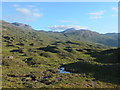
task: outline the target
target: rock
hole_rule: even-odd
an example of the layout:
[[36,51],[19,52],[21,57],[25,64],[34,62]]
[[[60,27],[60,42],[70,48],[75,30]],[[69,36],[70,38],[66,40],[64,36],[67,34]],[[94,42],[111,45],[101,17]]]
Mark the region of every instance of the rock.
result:
[[6,58],[13,59],[13,56],[6,56],[8,57]]
[[96,87],[97,83],[95,82],[93,82],[94,87]]

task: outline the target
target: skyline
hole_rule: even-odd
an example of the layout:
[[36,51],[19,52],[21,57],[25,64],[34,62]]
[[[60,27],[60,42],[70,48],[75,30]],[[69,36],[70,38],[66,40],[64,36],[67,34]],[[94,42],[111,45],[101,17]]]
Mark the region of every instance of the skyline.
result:
[[109,2],[73,2],[37,2],[3,2],[2,7],[2,20],[4,20],[8,22],[17,22],[27,24],[33,27],[33,29],[39,30],[43,30],[50,31],[48,30],[57,31],[62,31],[68,28],[85,29],[87,29],[101,33],[109,33],[118,32],[118,7],[117,3]]

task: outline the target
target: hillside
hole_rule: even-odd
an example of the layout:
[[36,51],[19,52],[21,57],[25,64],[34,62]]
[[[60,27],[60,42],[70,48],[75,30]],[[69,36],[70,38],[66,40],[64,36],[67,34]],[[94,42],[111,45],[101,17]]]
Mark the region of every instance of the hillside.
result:
[[[120,79],[118,75],[118,68],[120,63],[118,60],[119,48],[111,47],[100,44],[97,44],[92,42],[80,40],[76,40],[76,38],[72,38],[77,35],[72,36],[70,32],[67,34],[64,32],[59,33],[54,32],[38,31],[31,29],[26,28],[22,27],[25,25],[19,26],[17,26],[10,23],[4,21],[2,24],[2,48],[3,60],[2,64],[3,74],[3,88],[120,88]],[[58,70],[62,68],[66,69],[65,70],[69,72],[70,73],[60,73]],[[94,33],[98,36],[99,34]]]
[[62,32],[64,35],[75,40],[79,41],[79,40],[92,42],[102,44],[109,46],[114,46],[112,47],[117,46],[118,46],[118,34],[116,33],[115,32],[113,36],[113,33],[105,34],[100,34],[97,32],[96,32],[89,30],[79,29],[81,30],[76,30],[72,28],[71,28],[69,29],[68,29]]
[[[89,30],[82,29],[78,30],[77,30],[73,28],[68,28],[70,29],[64,30],[65,31],[58,33],[60,32],[45,31],[40,31],[42,30],[38,31],[42,33],[47,33],[47,35],[49,38],[61,40],[69,40],[80,41],[92,43],[96,43],[105,45],[114,47],[118,47],[120,44],[118,41],[119,41],[119,33],[112,33],[100,34],[100,33]],[[15,22],[16,23],[10,23],[13,25],[17,27],[23,28],[24,29],[33,30],[32,27],[26,24],[19,23]]]

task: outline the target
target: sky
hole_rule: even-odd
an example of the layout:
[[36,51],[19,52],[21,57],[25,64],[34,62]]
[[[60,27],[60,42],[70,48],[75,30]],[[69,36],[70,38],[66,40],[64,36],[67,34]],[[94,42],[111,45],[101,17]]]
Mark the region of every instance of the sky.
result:
[[118,32],[118,3],[116,2],[3,2],[2,5],[2,20],[9,22],[17,22],[26,24],[31,25],[34,29],[38,30],[55,31],[62,31],[69,28],[74,28],[77,30],[82,29],[86,29],[94,31],[101,33],[111,33]]

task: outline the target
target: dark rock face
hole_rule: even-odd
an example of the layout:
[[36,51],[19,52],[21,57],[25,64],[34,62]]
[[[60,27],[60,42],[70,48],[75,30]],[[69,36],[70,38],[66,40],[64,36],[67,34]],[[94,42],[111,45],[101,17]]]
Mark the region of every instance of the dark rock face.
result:
[[16,22],[12,23],[13,25],[23,28],[32,30],[32,27],[30,25],[19,23]]

